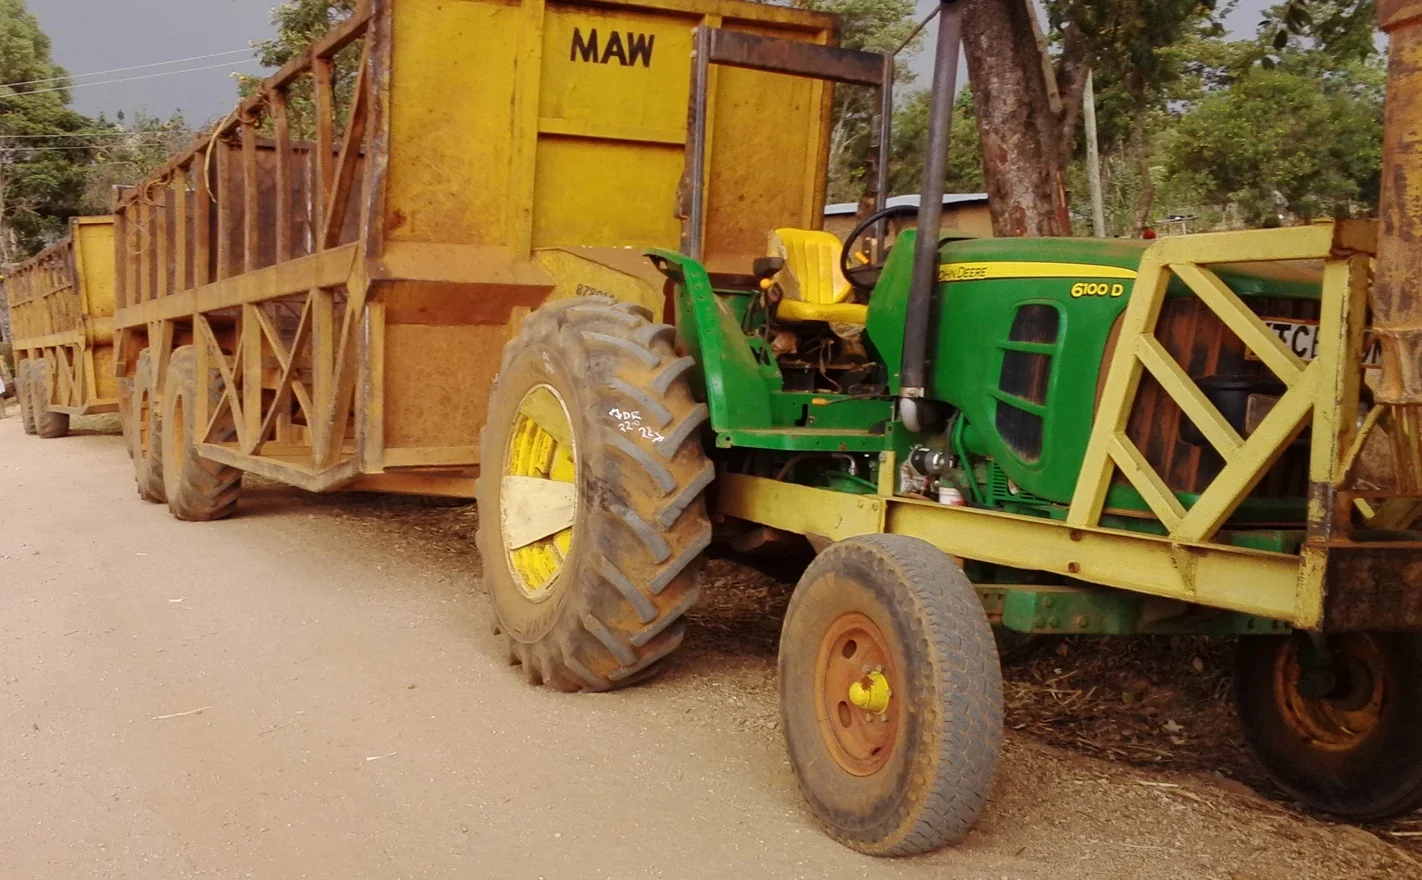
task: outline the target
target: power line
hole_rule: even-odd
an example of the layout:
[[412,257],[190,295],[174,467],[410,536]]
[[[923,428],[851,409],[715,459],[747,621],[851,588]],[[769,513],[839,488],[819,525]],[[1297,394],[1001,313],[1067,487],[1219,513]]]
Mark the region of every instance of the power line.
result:
[[0,148],[7,152],[38,152],[61,151],[80,151],[100,149],[113,145],[66,145],[64,146],[33,146]]
[[71,138],[137,137],[164,137],[170,135],[196,134],[196,130],[182,129],[173,129],[157,131],[130,131],[126,130],[98,131],[87,133],[82,132],[46,134],[6,134],[0,133],[0,139],[38,139]]
[[248,48],[210,54],[130,66],[79,74],[75,74],[3,84],[8,87],[39,84],[58,81],[119,73],[135,70],[163,66],[171,64],[182,63],[251,52],[252,48]]
[[82,88],[143,80],[166,76],[230,67],[236,65],[255,63],[256,59],[247,60],[182,69],[151,74],[78,84],[71,86],[55,87],[24,92],[16,92],[10,95],[0,95],[0,98],[23,97]]

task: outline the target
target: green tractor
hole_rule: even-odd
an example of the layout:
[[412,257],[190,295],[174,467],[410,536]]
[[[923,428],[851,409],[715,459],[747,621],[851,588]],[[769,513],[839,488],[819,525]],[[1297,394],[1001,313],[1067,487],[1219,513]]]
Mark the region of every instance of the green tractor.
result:
[[[1099,634],[1169,633],[1241,636],[1235,689],[1243,728],[1260,763],[1282,789],[1317,810],[1361,820],[1400,814],[1422,803],[1422,537],[1416,530],[1420,433],[1408,414],[1372,402],[1365,302],[1375,233],[1367,225],[1341,224],[1141,242],[1062,239],[947,240],[906,229],[886,248],[879,211],[842,244],[822,231],[773,230],[769,255],[735,274],[707,271],[691,246],[648,254],[667,279],[673,324],[631,304],[593,297],[551,303],[533,313],[506,348],[482,440],[479,548],[508,656],[533,681],[566,690],[605,690],[645,678],[683,639],[685,613],[698,601],[698,561],[714,539],[742,548],[799,541],[816,551],[789,604],[779,650],[780,706],[792,765],[810,809],[833,837],[866,854],[911,855],[960,840],[986,802],[1002,738],[1003,696],[993,625],[1018,633]],[[696,45],[700,83],[713,63],[860,82],[884,59],[702,29]],[[944,4],[919,230],[937,230],[960,12]],[[705,88],[691,115],[689,243],[696,239]],[[866,259],[858,239],[876,231]]]

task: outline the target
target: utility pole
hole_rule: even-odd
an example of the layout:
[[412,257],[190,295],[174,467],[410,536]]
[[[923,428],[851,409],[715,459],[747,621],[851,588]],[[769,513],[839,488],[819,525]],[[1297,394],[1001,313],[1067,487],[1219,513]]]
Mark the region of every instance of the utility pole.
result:
[[1093,73],[1088,71],[1083,97],[1083,105],[1086,143],[1087,149],[1087,166],[1092,209],[1093,233],[1094,237],[1103,238],[1107,236],[1105,222],[1097,132],[1094,92]]

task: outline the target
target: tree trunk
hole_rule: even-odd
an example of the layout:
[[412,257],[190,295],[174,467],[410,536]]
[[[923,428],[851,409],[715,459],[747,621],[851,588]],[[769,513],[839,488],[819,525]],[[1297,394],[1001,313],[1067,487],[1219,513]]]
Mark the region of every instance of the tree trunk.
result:
[[1028,4],[1022,0],[964,0],[963,46],[972,85],[994,232],[998,236],[1062,236],[1071,234],[1065,185],[1065,161],[1070,149],[1070,130],[1064,131],[1067,115],[1073,126],[1077,115],[1072,100],[1079,104],[1080,91],[1067,75],[1058,76],[1068,84],[1061,98],[1069,110],[1054,107]]
[[1140,178],[1140,185],[1133,225],[1133,235],[1139,238],[1150,224],[1150,215],[1152,211],[1155,192],[1155,185],[1151,175],[1149,147],[1145,131],[1145,108],[1138,104],[1133,122],[1132,145]]

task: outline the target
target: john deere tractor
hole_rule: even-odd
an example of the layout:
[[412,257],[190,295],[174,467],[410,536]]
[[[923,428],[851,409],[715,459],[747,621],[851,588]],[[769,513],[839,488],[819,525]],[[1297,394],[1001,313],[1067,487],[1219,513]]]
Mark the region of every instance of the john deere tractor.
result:
[[[1256,758],[1281,788],[1315,809],[1362,821],[1411,811],[1422,800],[1422,537],[1416,530],[1422,445],[1414,412],[1377,401],[1366,300],[1377,233],[1370,224],[1347,223],[1136,242],[1080,239],[940,239],[940,203],[960,13],[946,4],[940,28],[930,146],[916,228],[887,240],[884,211],[868,216],[846,243],[815,230],[767,230],[767,255],[735,272],[709,272],[694,252],[704,106],[692,105],[689,246],[648,254],[667,279],[673,324],[630,304],[594,297],[556,302],[535,311],[506,349],[482,442],[480,550],[509,657],[533,680],[567,690],[604,690],[644,678],[682,641],[685,616],[698,600],[697,560],[715,539],[744,549],[801,542],[816,553],[791,597],[779,649],[780,706],[792,766],[812,811],[833,837],[866,854],[913,854],[956,841],[971,827],[988,794],[1002,735],[1002,686],[992,630],[1076,634],[1188,633],[1239,636],[1235,699]],[[850,81],[883,60],[779,46],[776,40],[704,30],[697,35],[698,76],[719,63]]]

